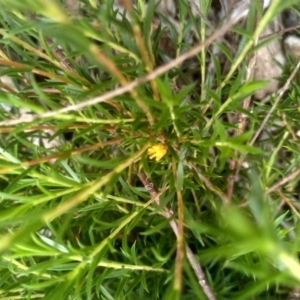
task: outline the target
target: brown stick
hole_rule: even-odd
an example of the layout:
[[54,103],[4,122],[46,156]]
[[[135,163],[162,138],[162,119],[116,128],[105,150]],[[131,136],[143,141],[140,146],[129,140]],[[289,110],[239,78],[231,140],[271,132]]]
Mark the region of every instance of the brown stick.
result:
[[[287,91],[291,82],[295,76],[297,72],[300,67],[300,60],[289,77],[284,85],[278,92],[277,98],[275,99],[274,103],[269,111],[265,117],[259,128],[252,139],[249,145],[253,146],[255,142],[264,128],[272,114],[279,102],[285,91]],[[291,178],[295,178],[298,174],[298,170],[296,170],[287,177],[283,179],[276,184],[272,187],[269,188],[265,193],[269,193],[275,190],[280,186],[287,182],[287,180],[291,180]],[[236,168],[235,177],[237,177],[240,171],[240,170],[242,163],[246,156],[244,156],[246,155],[242,156]]]
[[177,66],[186,60],[196,55],[202,51],[216,40],[221,37],[229,30],[239,21],[244,17],[244,13],[248,10],[248,5],[245,5],[238,8],[238,11],[234,11],[230,18],[227,19],[223,26],[216,31],[204,42],[197,45],[190,50],[186,52],[164,65],[147,74],[116,89],[108,92],[100,96],[72,105],[63,108],[55,111],[50,111],[42,114],[30,115],[17,119],[7,120],[0,122],[0,126],[6,126],[15,125],[23,123],[27,123],[36,120],[47,118],[55,116],[59,114],[63,114],[72,111],[76,111],[81,110],[86,107],[95,105],[131,91],[135,88],[141,84],[148,82],[163,74],[169,70]]
[[265,191],[265,194],[268,194],[274,191],[279,187],[289,182],[295,178],[300,174],[300,170],[299,168],[297,169],[285,177],[280,180],[272,186]]
[[[217,300],[213,292],[207,282],[205,274],[201,266],[197,260],[191,249],[186,245],[186,252],[187,258],[190,264],[194,271],[199,283],[203,290],[209,300]],[[138,176],[147,191],[154,200],[158,206],[160,203],[159,194],[154,185],[147,177],[143,170],[138,172]],[[165,207],[162,213],[163,216],[168,219],[171,219],[174,213],[171,208]],[[170,226],[178,239],[179,233],[178,226],[176,220],[170,220]],[[138,168],[136,165],[135,169],[138,170]]]
[[300,60],[287,80],[283,87],[279,90],[278,95],[273,105],[267,114],[258,130],[257,131],[254,136],[250,143],[250,146],[252,146],[258,137],[268,121],[270,117],[274,111],[276,107],[284,93],[289,87],[290,84],[292,80],[295,76],[300,66]]
[[[233,194],[235,181],[237,180],[237,175],[235,170],[238,168],[238,163],[236,159],[230,158],[229,159],[229,168],[232,172],[233,173],[229,175],[227,179],[228,184],[227,189],[227,196],[230,202]],[[238,116],[238,124],[237,129],[234,134],[236,136],[241,135],[246,127],[246,123],[248,118],[245,114],[241,112]],[[256,65],[256,63],[257,53],[254,53],[250,58],[247,69],[246,74],[244,81],[246,82],[250,80],[251,76],[253,75],[253,71]],[[251,95],[244,100],[242,104],[242,108],[246,111],[248,111],[251,101]],[[239,152],[235,151],[235,156],[237,156]],[[257,44],[257,41],[255,41],[255,44]]]

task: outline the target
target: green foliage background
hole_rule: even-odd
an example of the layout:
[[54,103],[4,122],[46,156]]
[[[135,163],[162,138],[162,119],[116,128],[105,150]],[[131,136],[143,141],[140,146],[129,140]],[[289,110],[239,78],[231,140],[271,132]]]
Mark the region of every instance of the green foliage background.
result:
[[[171,42],[178,56],[191,47],[184,39],[192,26],[196,27],[199,40],[205,40],[205,23],[191,15],[185,1],[180,1],[180,28],[178,34],[170,22],[152,29],[155,5],[151,0],[146,14],[145,1],[136,1],[136,7],[131,14],[131,22],[113,8],[113,1],[84,1],[81,15],[74,17],[59,1],[0,0],[1,10],[0,16],[1,28],[0,76],[8,76],[15,87],[2,81],[0,95],[0,114],[0,226],[1,238],[0,299],[206,299],[185,254],[179,262],[176,257],[180,244],[163,214],[166,206],[174,211],[173,218],[184,228],[183,243],[191,248],[206,274],[207,282],[218,299],[287,299],[290,292],[300,284],[300,266],[297,258],[299,250],[299,139],[296,133],[300,129],[298,73],[265,126],[262,137],[252,145],[251,140],[274,103],[276,96],[271,96],[268,102],[252,102],[250,111],[242,110],[240,103],[266,84],[262,82],[243,82],[251,49],[254,24],[250,18],[246,29],[239,32],[250,49],[233,57],[224,44],[221,48],[234,63],[226,78],[222,73],[220,64],[207,47],[195,57],[201,66],[197,69],[198,81],[192,82],[184,64],[171,69],[158,77],[114,98],[63,113],[58,110],[95,98],[143,76],[167,61],[167,56],[159,47],[159,40],[166,31],[171,33]],[[231,198],[226,197],[227,179],[230,174],[229,163],[231,159],[247,162],[248,168],[242,167]],[[236,125],[228,121],[226,115],[244,113],[248,116],[248,125],[242,134],[233,136]],[[149,147],[161,143],[167,147],[167,154],[159,161],[151,160],[146,153]],[[143,171],[159,193],[160,205],[156,204],[139,177]],[[271,13],[263,20],[267,23],[271,17],[298,1],[274,1]],[[209,59],[214,59],[216,78],[205,80]],[[290,58],[281,80],[285,82],[297,63]],[[269,192],[267,188],[294,173],[293,179]],[[44,140],[59,141],[54,148],[46,148]],[[198,0],[207,14],[211,1]],[[19,118],[20,122],[11,125],[6,121]],[[31,115],[40,115],[39,119],[29,120]],[[259,5],[253,5],[253,12],[259,9]],[[54,115],[42,117],[51,110]],[[29,119],[24,118],[24,109]]]

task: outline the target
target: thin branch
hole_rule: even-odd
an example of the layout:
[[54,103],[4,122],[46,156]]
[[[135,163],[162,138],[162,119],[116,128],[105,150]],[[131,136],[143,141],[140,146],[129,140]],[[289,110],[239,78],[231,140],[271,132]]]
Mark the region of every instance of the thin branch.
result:
[[[70,70],[74,71],[74,69],[70,61],[66,56],[64,52],[57,46],[52,50],[52,53],[60,64],[64,67]],[[46,41],[49,45],[52,48],[55,43],[54,42],[51,38],[47,37],[46,36]]]
[[227,18],[228,18],[229,14],[229,8],[227,4],[227,0],[226,2],[226,4],[224,0],[219,0],[219,2],[221,6],[222,10]]
[[[300,66],[300,60],[297,65],[287,80],[284,86],[279,90],[278,95],[273,105],[270,110],[267,114],[261,125],[255,135],[252,139],[249,146],[253,146],[256,140],[265,126],[276,107],[285,91],[287,90],[290,84],[297,72]],[[299,173],[297,173],[298,171],[296,170],[287,177],[281,180],[273,186],[266,190],[265,193],[267,194],[274,191],[275,190],[280,186],[291,180],[296,177]],[[239,174],[242,163],[246,157],[247,156],[243,155],[240,160],[235,173],[235,178],[237,178],[238,174]]]
[[216,40],[222,36],[240,20],[245,16],[245,13],[248,9],[248,5],[244,5],[243,7],[238,6],[238,11],[235,10],[231,15],[220,28],[216,31],[205,41],[197,45],[190,50],[179,56],[168,63],[159,67],[153,71],[135,80],[128,83],[127,84],[112,91],[110,91],[100,96],[72,105],[70,105],[61,109],[54,111],[47,112],[42,114],[25,116],[21,118],[12,120],[8,120],[0,122],[0,126],[6,126],[15,125],[23,123],[32,122],[36,120],[48,118],[53,117],[57,115],[66,113],[72,111],[81,110],[86,107],[92,106],[131,91],[138,86],[143,83],[148,82],[165,73],[171,69],[177,66],[186,60],[196,55]]
[[[115,139],[109,140],[105,142],[101,142],[91,145],[80,148],[63,151],[53,155],[42,157],[36,159],[23,162],[22,163],[3,168],[0,168],[0,174],[4,174],[8,172],[9,171],[19,169],[25,167],[32,166],[43,163],[52,161],[60,158],[64,158],[75,154],[79,154],[84,152],[93,150],[106,147],[106,146],[118,144],[122,142],[123,138],[117,138]],[[136,138],[140,136],[140,134],[135,134],[132,138]],[[0,147],[0,155],[2,151],[3,151]]]
[[284,204],[285,202],[297,216],[299,220],[300,218],[300,214],[296,208],[286,196],[278,189],[277,188],[276,192],[282,199]]
[[[251,78],[253,76],[253,72],[256,66],[257,56],[257,52],[255,52],[250,58],[246,71],[246,75],[244,79],[244,82],[248,82]],[[241,112],[238,116],[238,124],[237,129],[234,134],[236,136],[241,135],[243,132],[245,128],[246,124],[248,118],[247,115]],[[228,177],[227,179],[228,183],[227,190],[227,195],[230,201],[231,199],[233,194],[234,186],[238,174],[232,172]],[[237,160],[233,158],[229,158],[229,169],[232,171],[238,169],[238,164]],[[248,111],[250,105],[251,99],[252,96],[250,96],[243,100],[242,107],[245,111]],[[258,37],[253,44],[256,46],[258,42]],[[235,151],[235,155],[237,156],[239,151]],[[256,25],[258,21],[256,16],[256,18]]]
[[[201,266],[197,260],[191,249],[186,245],[186,252],[187,258],[191,265],[194,271],[199,283],[203,290],[209,300],[217,300],[213,292],[207,282],[205,274]],[[147,191],[154,200],[158,206],[160,203],[159,194],[154,185],[147,177],[144,171],[142,170],[138,172],[138,176]],[[178,226],[175,220],[170,220],[170,226],[178,239],[179,231]],[[169,208],[165,206],[165,210],[162,213],[165,218],[169,219],[174,215],[173,211]],[[136,166],[136,170],[139,168]]]
[[[145,46],[144,40],[142,36],[142,31],[141,33],[140,27],[133,13],[133,7],[131,1],[132,0],[123,0],[123,4],[126,10],[128,11],[131,16],[131,21],[130,23],[132,28],[136,43],[138,47],[143,60],[145,65],[145,68],[148,73],[152,71],[153,71],[153,67],[151,61],[149,57],[149,54]],[[150,84],[153,92],[154,98],[158,102],[159,98],[157,87],[155,82],[153,78],[151,81],[150,79]]]
[[278,188],[286,183],[288,183],[297,177],[300,173],[300,168],[298,169],[297,169],[285,177],[280,180],[271,187],[266,190],[265,193],[266,194],[268,194],[274,191]]
[[223,204],[227,204],[231,201],[230,200],[226,194],[214,187],[214,186],[201,172],[195,165],[186,161],[185,161],[188,167],[196,172],[197,176],[199,177],[200,181],[202,181],[208,189],[221,198]]
[[250,143],[250,146],[252,146],[264,128],[279,102],[285,91],[287,91],[291,82],[295,76],[300,66],[300,60],[287,80],[283,87],[279,90],[278,95],[271,108],[264,119],[261,125],[255,134],[253,138]]
[[175,276],[174,285],[175,289],[179,290],[181,289],[182,275],[182,263],[184,255],[184,224],[183,226],[184,218],[182,193],[179,191],[177,191],[178,212],[178,220],[177,229],[178,227],[177,246],[176,260],[175,271]]
[[289,27],[282,30],[281,30],[268,34],[265,35],[260,37],[259,40],[262,40],[273,37],[278,37],[276,36],[281,35],[283,34],[300,28],[300,25],[296,25],[298,26]]

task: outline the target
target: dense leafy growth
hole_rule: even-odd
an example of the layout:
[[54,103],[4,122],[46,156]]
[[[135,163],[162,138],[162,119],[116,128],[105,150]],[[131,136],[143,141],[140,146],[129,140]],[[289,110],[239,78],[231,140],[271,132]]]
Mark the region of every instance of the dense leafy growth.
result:
[[[1,70],[0,113],[0,222],[1,240],[0,299],[207,299],[186,253],[188,247],[206,275],[206,283],[218,299],[287,299],[300,283],[300,265],[297,259],[300,245],[299,208],[299,170],[300,78],[297,73],[279,102],[275,94],[262,101],[252,100],[248,110],[242,108],[242,103],[267,83],[245,80],[252,53],[254,21],[249,19],[245,27],[232,30],[242,36],[241,43],[249,46],[249,51],[239,51],[235,57],[224,43],[219,48],[232,63],[226,75],[222,70],[224,64],[215,57],[209,45],[185,63],[179,64],[148,80],[143,77],[191,48],[195,40],[205,41],[205,21],[192,15],[185,1],[180,1],[180,28],[176,28],[165,16],[154,26],[156,4],[150,0],[147,9],[143,0],[135,1],[137,7],[125,13],[115,8],[112,1],[83,0],[80,8],[48,0],[1,0],[0,59]],[[274,1],[273,12],[265,21],[298,1]],[[284,84],[295,68],[297,62],[290,57],[280,81]],[[253,139],[269,112],[272,112],[257,139]],[[262,17],[258,0],[250,12]],[[206,15],[211,1],[199,0]],[[169,53],[160,43],[168,35]],[[244,129],[238,131],[240,116],[244,116]],[[214,65],[214,76],[209,76],[208,65]],[[179,230],[177,238],[169,224]],[[135,87],[126,88],[134,81]]]

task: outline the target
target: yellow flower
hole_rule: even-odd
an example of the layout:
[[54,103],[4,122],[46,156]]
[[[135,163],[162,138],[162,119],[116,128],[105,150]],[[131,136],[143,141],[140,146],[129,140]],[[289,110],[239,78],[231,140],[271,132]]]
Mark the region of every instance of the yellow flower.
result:
[[161,160],[163,156],[167,153],[167,147],[163,144],[158,144],[154,145],[148,149],[148,155],[150,158],[151,159],[155,158],[156,162],[157,161]]

